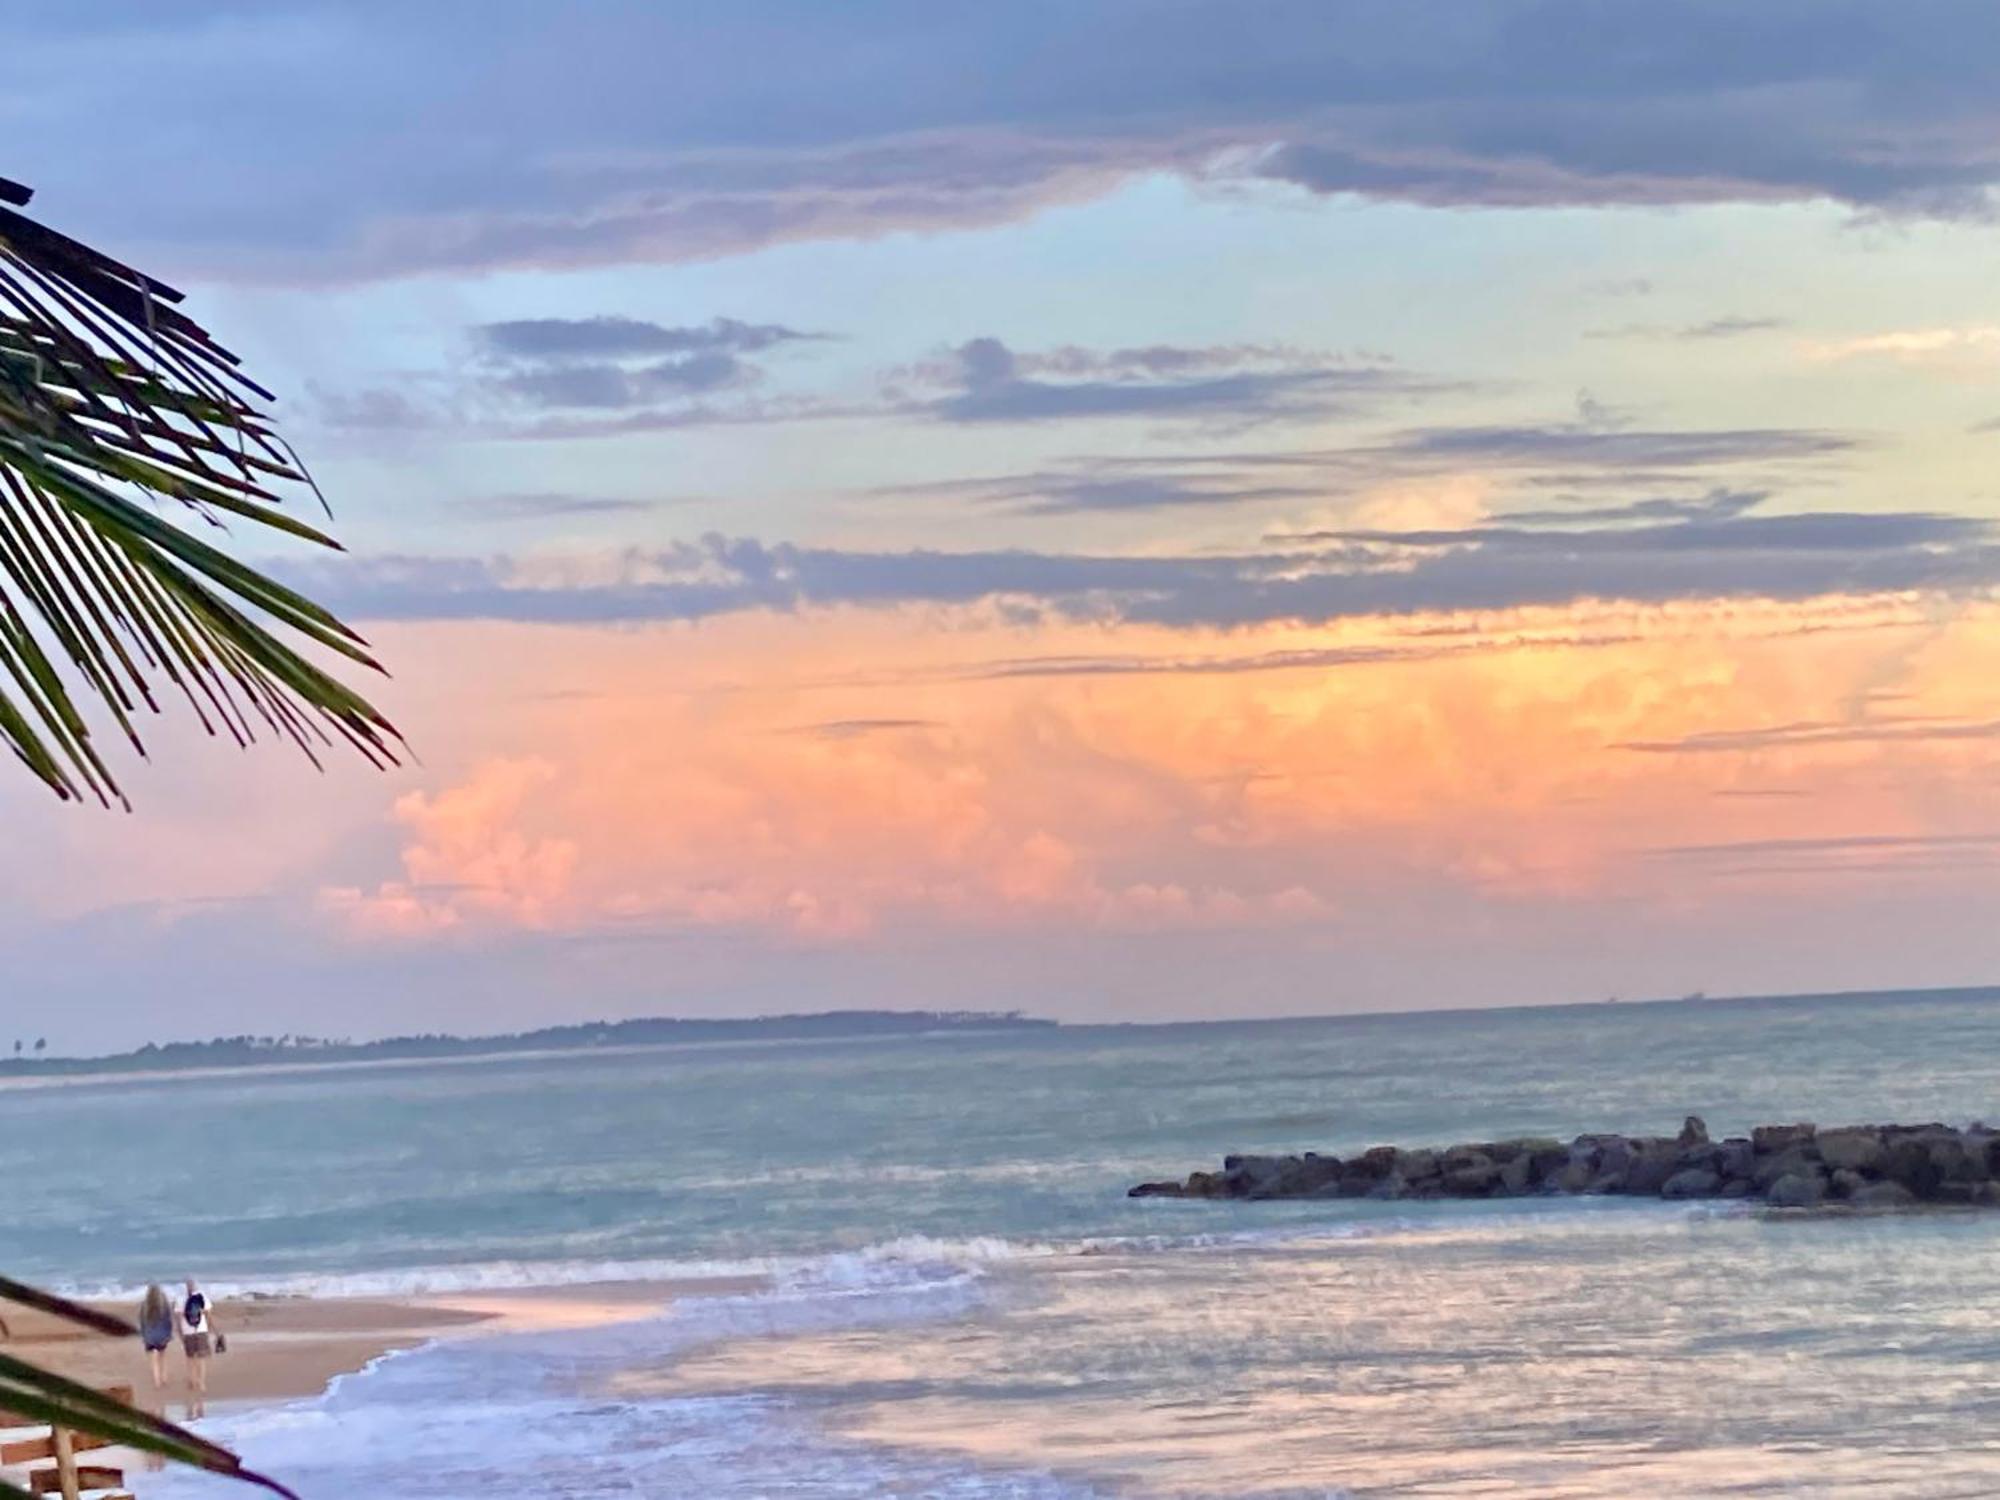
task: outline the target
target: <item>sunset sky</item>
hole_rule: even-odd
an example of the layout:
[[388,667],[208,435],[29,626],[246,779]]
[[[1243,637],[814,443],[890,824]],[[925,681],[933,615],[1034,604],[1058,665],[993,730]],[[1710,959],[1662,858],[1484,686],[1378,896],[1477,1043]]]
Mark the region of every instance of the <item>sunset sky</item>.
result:
[[5,174],[34,185],[39,216],[185,287],[190,308],[282,396],[278,415],[333,504],[345,559],[234,540],[352,618],[393,670],[376,694],[418,757],[396,772],[211,744],[181,715],[152,726],[130,816],[61,805],[23,774],[1,780],[0,955],[18,1028],[72,1051],[212,1032],[495,1030],[598,1016],[891,1006],[1019,1008],[1075,1020],[1211,1017],[2000,981],[2000,75],[2000,10],[1968,3],[1099,3],[205,4],[40,7],[0,55]]

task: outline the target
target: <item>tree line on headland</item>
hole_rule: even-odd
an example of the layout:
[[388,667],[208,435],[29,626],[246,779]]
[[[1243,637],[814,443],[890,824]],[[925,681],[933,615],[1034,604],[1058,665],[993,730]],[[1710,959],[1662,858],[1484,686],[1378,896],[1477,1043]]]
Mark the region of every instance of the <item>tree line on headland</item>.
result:
[[551,1026],[525,1032],[467,1037],[438,1032],[359,1042],[299,1035],[219,1037],[204,1041],[149,1043],[130,1052],[92,1057],[0,1057],[0,1078],[243,1067],[288,1063],[329,1063],[485,1056],[711,1042],[891,1038],[928,1034],[1047,1028],[1057,1023],[1015,1012],[845,1010],[736,1019],[652,1017]]

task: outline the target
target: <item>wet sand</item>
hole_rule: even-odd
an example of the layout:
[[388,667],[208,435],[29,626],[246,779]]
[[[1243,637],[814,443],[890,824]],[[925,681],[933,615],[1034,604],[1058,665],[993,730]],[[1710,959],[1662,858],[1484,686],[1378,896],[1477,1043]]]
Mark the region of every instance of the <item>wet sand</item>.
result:
[[[762,1284],[755,1278],[734,1281],[617,1283],[572,1288],[511,1290],[393,1299],[270,1297],[218,1298],[212,1313],[215,1328],[228,1340],[228,1352],[210,1360],[209,1403],[289,1400],[317,1395],[335,1378],[362,1368],[384,1354],[440,1338],[530,1329],[590,1326],[651,1315],[682,1294],[744,1292]],[[154,1392],[145,1353],[136,1338],[114,1339],[94,1334],[40,1313],[0,1303],[6,1330],[0,1349],[94,1386],[130,1384],[139,1403],[177,1418],[184,1412],[186,1364],[177,1338],[168,1354],[166,1387]],[[120,1304],[105,1309],[130,1319],[136,1309]]]

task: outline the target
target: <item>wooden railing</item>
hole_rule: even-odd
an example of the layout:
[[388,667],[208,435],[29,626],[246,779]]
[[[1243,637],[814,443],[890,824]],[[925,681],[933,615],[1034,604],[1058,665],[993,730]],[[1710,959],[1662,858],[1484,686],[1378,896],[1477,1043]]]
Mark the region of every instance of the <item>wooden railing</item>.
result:
[[[120,1469],[98,1464],[78,1464],[77,1454],[113,1446],[107,1440],[60,1427],[45,1427],[42,1434],[0,1443],[0,1468],[49,1463],[27,1470],[29,1488],[35,1495],[58,1494],[65,1500],[80,1500],[88,1493],[96,1500],[133,1500],[123,1492],[124,1476]],[[0,1408],[0,1429],[38,1426],[35,1420]],[[131,1405],[134,1388],[126,1385],[102,1388],[102,1394]]]

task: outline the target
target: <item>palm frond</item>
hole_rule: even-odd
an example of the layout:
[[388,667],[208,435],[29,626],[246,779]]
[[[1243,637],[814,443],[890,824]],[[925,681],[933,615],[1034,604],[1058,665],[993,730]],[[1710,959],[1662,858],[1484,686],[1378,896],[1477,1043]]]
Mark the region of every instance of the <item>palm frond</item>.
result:
[[59,796],[125,800],[77,699],[89,699],[139,754],[138,713],[159,710],[156,687],[179,694],[207,730],[246,745],[264,732],[293,741],[318,765],[318,749],[344,743],[377,765],[395,763],[401,738],[384,716],[284,637],[379,671],[360,637],[320,606],[203,540],[188,525],[243,522],[328,547],[338,543],[282,506],[318,492],[263,410],[271,396],[241,372],[238,360],[179,309],[180,292],[21,214],[30,190],[0,178],[0,738]]
[[[295,1500],[294,1493],[273,1479],[246,1468],[235,1454],[187,1429],[106,1394],[5,1353],[0,1353],[0,1407],[29,1420],[88,1434],[118,1444],[250,1483]],[[138,1329],[122,1318],[8,1278],[0,1276],[0,1300],[11,1301],[112,1336],[136,1336]],[[23,1492],[0,1482],[0,1500]]]

